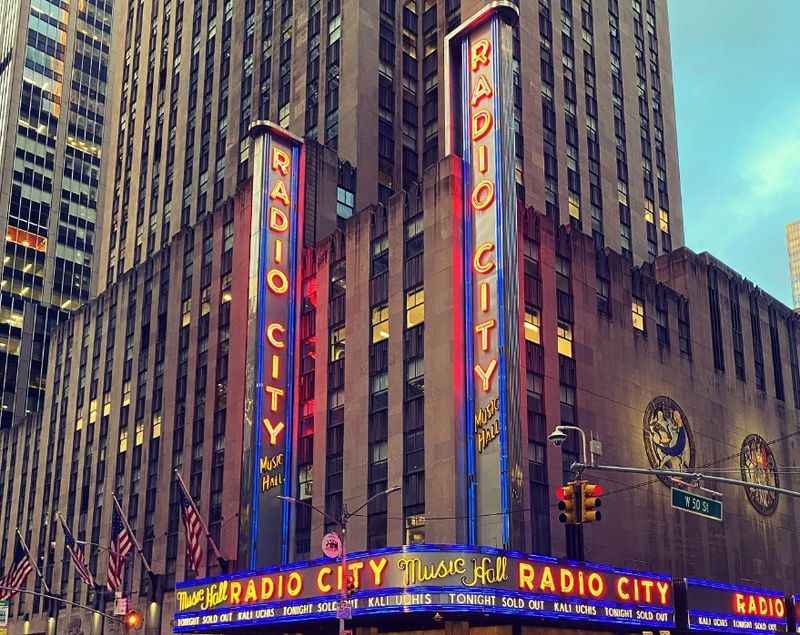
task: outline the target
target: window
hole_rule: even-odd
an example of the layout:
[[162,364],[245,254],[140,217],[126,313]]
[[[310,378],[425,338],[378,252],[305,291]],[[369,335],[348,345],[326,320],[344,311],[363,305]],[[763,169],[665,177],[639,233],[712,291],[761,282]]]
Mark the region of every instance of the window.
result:
[[560,321],[557,328],[557,348],[560,355],[571,358],[573,357],[573,337],[571,325]]
[[668,313],[667,306],[666,307],[666,300],[664,306],[656,308],[657,337],[658,343],[669,347]]
[[537,344],[541,344],[541,335],[540,331],[541,327],[541,319],[539,311],[535,309],[528,309],[525,313],[525,321],[524,325],[525,329],[525,339],[530,342]]
[[610,285],[608,280],[603,278],[597,277],[597,307],[598,313],[605,315],[610,315],[609,290]]
[[632,305],[632,322],[634,329],[642,332],[646,332],[645,319],[645,309],[644,300],[633,296]]
[[372,327],[372,343],[374,344],[389,338],[389,310],[387,304],[372,308],[372,317],[371,321]]
[[344,358],[345,352],[346,335],[344,326],[333,330],[331,334],[331,349],[330,354],[331,358],[330,361],[336,361]]
[[300,468],[298,473],[299,489],[299,500],[310,500],[312,496],[312,491],[313,477],[312,473],[313,467],[312,465],[307,465]]
[[415,326],[424,322],[424,289],[419,289],[408,291],[406,297],[406,328],[410,329]]

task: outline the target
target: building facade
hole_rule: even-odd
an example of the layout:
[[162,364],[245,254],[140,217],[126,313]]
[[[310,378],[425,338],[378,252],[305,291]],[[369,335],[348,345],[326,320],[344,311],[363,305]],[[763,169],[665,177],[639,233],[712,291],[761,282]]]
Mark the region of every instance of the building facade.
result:
[[[185,1],[156,4],[126,2],[120,5],[114,31],[118,66],[111,75],[107,176],[104,182],[105,209],[110,210],[102,245],[101,286],[154,253],[177,233],[226,200],[253,173],[247,128],[256,119],[274,121],[296,135],[323,143],[360,172],[358,180],[349,184],[359,208],[382,201],[413,183],[445,154],[444,40],[447,33],[485,4],[478,0],[311,0],[262,0],[242,3]],[[515,112],[513,126],[517,136],[516,181],[527,202],[562,223],[570,222],[639,263],[684,244],[666,2],[601,0],[518,2],[520,17],[515,39]]]
[[99,0],[83,4],[32,0],[4,2],[0,46],[0,249],[4,260],[0,283],[0,426],[8,427],[43,406],[48,332],[69,312],[89,299],[93,282],[92,269],[98,220],[99,182],[111,35],[112,3]]
[[[22,526],[52,588],[71,601],[98,602],[72,569],[51,515],[60,509],[79,537],[104,545],[108,542],[111,492],[116,492],[165,591],[160,626],[167,633],[176,605],[175,586],[194,575],[186,564],[175,470],[180,471],[232,570],[249,569],[242,552],[242,477],[250,471],[245,462],[246,339],[251,191],[248,186],[195,227],[182,231],[163,250],[126,274],[56,330],[47,382],[54,387],[41,416],[4,434],[0,451],[4,499],[3,536]],[[683,248],[639,266],[577,231],[521,205],[518,209],[521,323],[519,330],[522,439],[521,507],[513,517],[523,541],[513,546],[523,552],[560,556],[568,553],[553,493],[578,457],[578,445],[550,446],[545,437],[557,424],[576,424],[602,441],[604,464],[703,470],[765,484],[782,484],[793,469],[800,398],[796,315],[710,256]],[[303,252],[296,380],[297,418],[288,492],[335,517],[345,505],[354,510],[371,495],[397,485],[401,491],[376,500],[348,522],[348,551],[407,544],[466,544],[470,529],[463,467],[459,461],[465,433],[458,424],[459,375],[453,371],[460,297],[453,276],[454,192],[460,180],[452,158],[428,172],[421,188],[393,196],[388,206],[371,206],[332,227],[335,197],[316,207],[328,222]],[[672,510],[669,488],[656,478],[591,474],[605,489],[602,521],[584,528],[586,559],[675,576],[697,576],[789,591],[799,583],[790,558],[774,558],[796,549],[798,512],[792,499],[740,488],[724,488],[724,524]],[[289,562],[315,559],[324,532],[336,527],[302,505],[291,507],[287,551]],[[144,610],[152,596],[140,562],[129,557],[124,590]],[[47,621],[43,605],[22,595],[11,610],[18,620],[27,613],[34,627]],[[201,575],[220,575],[220,563],[205,549]],[[90,566],[104,580],[105,554],[91,549]],[[79,620],[89,629],[89,614],[62,609],[59,620]],[[337,181],[336,161],[328,157],[328,183]]]
[[797,309],[800,308],[800,222],[787,224],[786,230],[787,248],[788,253],[790,281],[791,285],[793,308]]

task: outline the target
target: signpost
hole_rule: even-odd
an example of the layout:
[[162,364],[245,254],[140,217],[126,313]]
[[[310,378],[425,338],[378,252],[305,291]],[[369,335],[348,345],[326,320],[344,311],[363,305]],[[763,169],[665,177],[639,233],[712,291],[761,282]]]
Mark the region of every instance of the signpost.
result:
[[691,513],[721,522],[723,518],[723,507],[722,502],[709,498],[697,495],[675,487],[671,488],[671,502],[673,508]]

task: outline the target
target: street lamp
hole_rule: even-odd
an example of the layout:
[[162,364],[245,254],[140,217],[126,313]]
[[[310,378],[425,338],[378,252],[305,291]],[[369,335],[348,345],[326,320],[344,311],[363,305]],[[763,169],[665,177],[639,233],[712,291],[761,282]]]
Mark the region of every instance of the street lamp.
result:
[[[310,503],[295,497],[279,495],[277,498],[291,504],[307,506],[324,517],[330,522],[339,526],[341,537],[341,563],[344,580],[341,591],[340,598],[340,603],[347,598],[347,561],[346,540],[347,524],[350,518],[356,515],[372,502],[380,497],[385,496],[400,490],[400,486],[394,486],[376,493],[371,496],[353,511],[348,511],[345,503],[338,519],[334,517]],[[345,620],[343,616],[339,616],[339,635],[343,635],[345,628]]]

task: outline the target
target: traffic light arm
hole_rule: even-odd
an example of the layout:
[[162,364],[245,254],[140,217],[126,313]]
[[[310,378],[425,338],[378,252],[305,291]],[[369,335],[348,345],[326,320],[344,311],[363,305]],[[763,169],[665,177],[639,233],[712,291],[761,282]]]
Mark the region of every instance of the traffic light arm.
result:
[[722,483],[778,493],[793,497],[800,498],[800,491],[791,490],[773,486],[747,482],[742,480],[725,477],[704,474],[699,472],[685,472],[673,470],[605,465],[590,465],[576,462],[570,467],[574,470],[589,470],[608,471],[624,473],[643,474],[672,477],[687,482],[701,483],[707,481]]

